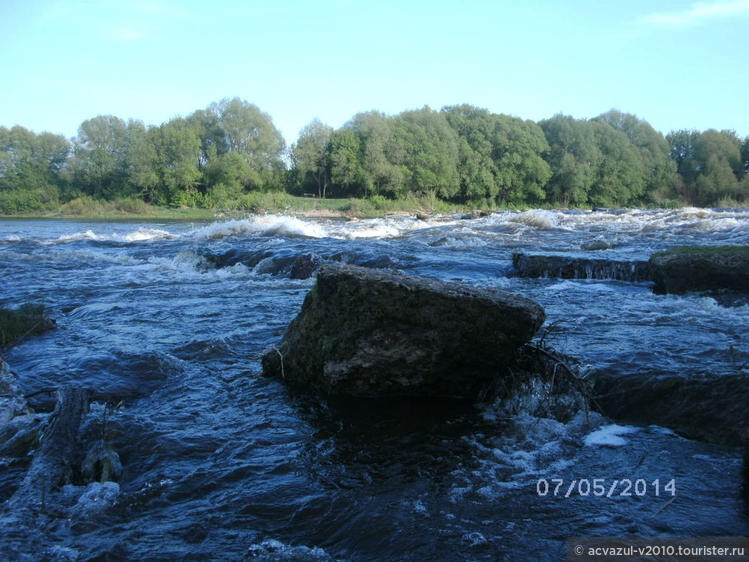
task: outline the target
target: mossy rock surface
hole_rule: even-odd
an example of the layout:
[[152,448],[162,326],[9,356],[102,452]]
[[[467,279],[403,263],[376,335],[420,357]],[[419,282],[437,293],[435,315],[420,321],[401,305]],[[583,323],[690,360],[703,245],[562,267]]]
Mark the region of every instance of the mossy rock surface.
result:
[[650,268],[648,262],[638,261],[622,261],[598,258],[585,258],[573,256],[553,255],[531,255],[519,253],[514,253],[512,257],[515,272],[519,277],[540,278],[588,279],[606,279],[636,282],[649,281],[651,277]]
[[44,306],[27,303],[20,306],[16,309],[12,309],[0,308],[0,348],[7,347],[28,336],[41,334],[55,327],[55,322],[46,316]]
[[655,283],[654,289],[655,293],[682,293],[690,291],[715,290],[724,289],[745,292],[749,292],[749,246],[720,246],[718,247],[679,247],[653,254],[649,261],[652,276]]
[[314,387],[326,394],[368,397],[397,396],[440,397],[475,399],[490,380],[513,360],[519,347],[530,340],[546,318],[542,307],[529,299],[503,291],[478,289],[457,284],[409,276],[382,270],[328,263],[320,269],[316,284],[306,298],[300,313],[290,325],[280,344],[267,352],[263,359],[263,369],[266,375],[282,377],[289,383]]

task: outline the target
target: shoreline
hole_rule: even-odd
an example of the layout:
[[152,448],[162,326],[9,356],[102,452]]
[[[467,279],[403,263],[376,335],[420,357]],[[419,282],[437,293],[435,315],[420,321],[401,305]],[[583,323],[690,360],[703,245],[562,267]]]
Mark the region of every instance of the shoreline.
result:
[[[154,207],[148,212],[107,211],[102,213],[66,213],[59,209],[42,212],[7,215],[0,214],[0,220],[63,220],[104,222],[149,221],[164,221],[175,222],[194,221],[207,222],[225,220],[233,220],[270,214],[276,214],[308,219],[353,220],[384,218],[400,218],[405,217],[430,218],[441,215],[458,213],[480,215],[497,212],[538,210],[559,211],[575,209],[592,211],[591,207],[545,207],[510,206],[487,208],[479,208],[457,204],[446,204],[438,209],[426,209],[416,201],[412,207],[402,207],[403,202],[393,201],[392,208],[374,209],[368,206],[366,199],[327,199],[323,200],[298,198],[305,204],[299,206],[269,207],[257,211],[247,210],[228,210],[220,211],[195,207],[185,208],[170,208]],[[633,209],[672,209],[670,207],[642,206],[644,207],[626,207]],[[674,209],[691,208],[688,206],[674,207]],[[737,209],[747,209],[746,205]]]

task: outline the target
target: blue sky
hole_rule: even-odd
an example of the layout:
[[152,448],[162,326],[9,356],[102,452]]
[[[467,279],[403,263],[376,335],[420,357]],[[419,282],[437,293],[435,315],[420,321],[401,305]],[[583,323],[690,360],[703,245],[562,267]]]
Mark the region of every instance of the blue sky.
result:
[[560,112],[584,119],[614,108],[639,115],[665,134],[672,129],[734,129],[741,137],[749,135],[749,0],[692,2],[674,1],[451,1],[358,2],[351,0],[258,2],[133,0],[117,2],[1,0],[0,5],[0,126],[16,125],[73,136],[82,120],[105,113],[155,124],[190,113],[224,97],[241,97],[269,113],[288,141],[293,143],[300,128],[316,117],[337,128],[358,112],[375,109],[391,114],[425,105],[438,109],[446,104],[467,103],[536,121]]

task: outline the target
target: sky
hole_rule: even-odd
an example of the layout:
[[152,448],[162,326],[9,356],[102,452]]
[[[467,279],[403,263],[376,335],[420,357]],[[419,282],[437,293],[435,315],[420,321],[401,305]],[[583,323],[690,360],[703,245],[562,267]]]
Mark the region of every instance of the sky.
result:
[[656,0],[479,1],[377,1],[334,0],[214,1],[129,0],[115,1],[0,0],[0,126],[21,125],[36,132],[48,131],[73,137],[83,120],[107,114],[157,125],[177,116],[185,116],[223,98],[241,97],[270,115],[289,143],[295,142],[300,129],[316,117],[337,129],[358,112],[376,110],[391,114],[428,105],[434,109],[463,102],[536,122],[559,113],[590,119],[612,108],[637,115],[665,134],[676,129],[732,129],[742,137],[749,135],[749,0],[728,0],[699,2]]

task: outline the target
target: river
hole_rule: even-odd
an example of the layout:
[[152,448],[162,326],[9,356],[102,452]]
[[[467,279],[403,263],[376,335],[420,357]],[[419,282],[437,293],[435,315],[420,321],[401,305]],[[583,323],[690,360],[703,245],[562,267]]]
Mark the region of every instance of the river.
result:
[[[44,303],[58,328],[23,342],[4,354],[26,394],[72,382],[112,396],[110,404],[92,403],[83,436],[101,436],[117,451],[124,467],[119,483],[66,485],[57,507],[26,526],[14,520],[5,503],[22,481],[29,459],[0,458],[0,549],[12,559],[321,560],[563,560],[566,536],[724,536],[748,534],[749,516],[740,494],[741,450],[690,440],[662,427],[624,425],[595,413],[578,415],[567,423],[520,413],[508,416],[499,404],[329,404],[287,389],[281,382],[259,376],[261,353],[280,339],[315,280],[289,277],[294,258],[302,254],[515,292],[538,301],[547,312],[547,343],[590,368],[624,376],[631,373],[676,374],[686,377],[735,373],[748,363],[749,299],[702,294],[654,295],[649,284],[594,280],[525,279],[512,276],[511,254],[518,251],[643,260],[653,252],[678,245],[749,244],[749,210],[689,210],[509,211],[471,220],[447,216],[424,221],[408,218],[341,221],[269,215],[209,223],[0,220],[0,307],[26,302]],[[639,483],[638,493],[585,494],[584,482],[609,486],[624,479]],[[242,255],[240,262],[217,267],[209,255]],[[31,401],[38,408],[50,408],[50,396],[40,392]],[[553,479],[564,480],[557,496]]]

